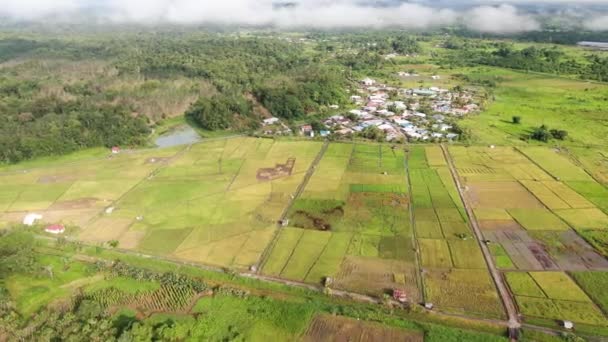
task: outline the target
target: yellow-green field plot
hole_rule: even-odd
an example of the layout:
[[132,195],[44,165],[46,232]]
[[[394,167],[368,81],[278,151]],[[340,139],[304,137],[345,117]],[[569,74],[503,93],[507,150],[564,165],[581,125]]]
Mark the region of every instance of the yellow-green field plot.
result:
[[[493,248],[495,260],[500,260],[503,268],[517,268],[529,270],[578,270],[596,267],[601,258],[591,245],[577,237],[572,228],[580,232],[605,229],[608,224],[608,218],[593,202],[602,202],[603,188],[589,190],[594,196],[588,197],[578,189],[592,183],[593,179],[567,158],[546,147],[515,148],[511,147],[471,147],[451,146],[449,151],[456,165],[458,174],[464,186],[463,191],[487,240],[498,243]],[[580,186],[572,187],[570,182]]]
[[110,206],[123,195],[178,153],[180,149],[126,151],[118,155],[111,155],[109,151],[104,156],[86,159],[73,159],[34,163],[27,163],[23,166],[34,165],[29,169],[18,169],[19,165],[12,166],[9,171],[0,172],[0,208],[9,223],[19,223],[27,213],[33,212],[43,215],[43,223],[61,223],[82,228],[92,220],[105,208]]
[[[474,238],[460,198],[443,152],[439,146],[427,147],[411,147],[408,162],[412,191],[412,200],[415,230],[421,265],[423,272],[426,300],[431,302],[440,310],[451,312],[467,312],[483,316],[502,317],[503,310],[494,285],[488,272],[486,263],[478,243]],[[475,303],[471,302],[470,293],[477,293]]]
[[275,233],[277,222],[321,149],[322,143],[243,138],[208,140],[194,145],[163,149],[128,151],[99,158],[37,165],[33,169],[21,170],[14,168],[0,174],[0,208],[3,222],[20,222],[29,211],[42,214],[45,222],[79,226],[69,230],[77,239],[96,244],[118,241],[119,247],[196,262],[224,267],[247,268],[256,263]]
[[[294,142],[247,138],[235,138],[210,141],[194,145],[139,184],[116,203],[116,209],[109,217],[116,218],[130,218],[133,223],[126,233],[132,239],[139,238],[135,248],[153,254],[167,255],[185,260],[226,267],[245,268],[255,265],[273,236],[278,220],[321,147],[321,143]],[[295,162],[287,168],[282,168],[291,158]],[[266,178],[259,176],[264,172],[271,177]],[[87,234],[86,228],[82,234]]]
[[[294,200],[287,214],[289,227],[282,229],[261,271],[268,275],[312,283],[320,283],[327,277],[336,278],[335,286],[360,292],[380,294],[386,286],[396,286],[411,289],[413,298],[417,297],[413,241],[411,235],[405,166],[405,154],[403,149],[379,144],[365,144],[331,143],[327,148],[300,196]],[[377,275],[379,271],[391,276]]]
[[512,272],[504,274],[511,291],[514,295],[520,311],[525,318],[538,318],[552,320],[569,320],[577,323],[606,326],[608,321],[599,308],[589,297],[566,273],[560,272]]

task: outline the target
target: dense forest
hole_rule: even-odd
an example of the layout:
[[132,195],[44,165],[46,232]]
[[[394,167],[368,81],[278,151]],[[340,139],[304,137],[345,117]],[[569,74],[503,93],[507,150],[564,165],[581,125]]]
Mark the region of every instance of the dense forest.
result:
[[[137,146],[147,144],[155,126],[167,118],[186,115],[190,121],[207,130],[226,130],[249,132],[258,128],[262,118],[272,115],[291,123],[305,120],[309,114],[324,114],[331,105],[345,106],[348,102],[348,92],[357,78],[374,74],[396,63],[385,56],[391,54],[412,56],[412,63],[431,63],[449,67],[484,65],[531,71],[560,74],[601,81],[608,81],[608,58],[592,53],[574,57],[559,46],[521,47],[503,38],[492,40],[471,38],[469,33],[456,31],[412,34],[396,31],[317,32],[288,34],[270,32],[244,33],[165,28],[151,33],[129,28],[59,34],[11,32],[0,32],[0,163],[12,163],[41,156],[62,154],[93,146]],[[582,37],[564,32],[563,36],[569,42]],[[528,40],[536,40],[531,32]],[[525,40],[523,35],[513,39]]]

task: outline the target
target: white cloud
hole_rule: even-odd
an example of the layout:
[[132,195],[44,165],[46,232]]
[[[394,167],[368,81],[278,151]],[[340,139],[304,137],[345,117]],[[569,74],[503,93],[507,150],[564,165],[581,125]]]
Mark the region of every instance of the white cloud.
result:
[[592,19],[583,23],[584,27],[587,29],[595,31],[603,31],[608,30],[608,15],[604,15],[606,16],[599,16]]
[[[329,28],[340,28],[357,27],[368,28],[399,27],[411,29],[423,29],[448,25],[461,21],[471,29],[491,33],[508,33],[535,30],[541,27],[532,16],[521,13],[514,7],[504,3],[533,3],[556,4],[574,2],[569,0],[423,0],[404,2],[393,0],[394,5],[389,7],[373,6],[374,0],[0,0],[0,15],[8,16],[16,19],[40,20],[50,16],[72,16],[80,10],[94,8],[93,14],[96,18],[118,22],[196,24],[227,24],[260,25],[270,24],[285,28],[302,27]],[[577,0],[576,3],[608,4],[608,0]],[[294,2],[298,6],[275,7],[273,1]],[[455,4],[466,4],[474,6],[467,9],[453,9]],[[603,27],[599,18],[598,27]]]
[[499,6],[483,6],[472,9],[468,13],[464,18],[464,22],[467,27],[473,30],[490,33],[512,33],[538,30],[541,26],[532,16],[519,13],[517,9],[510,5],[503,4]]

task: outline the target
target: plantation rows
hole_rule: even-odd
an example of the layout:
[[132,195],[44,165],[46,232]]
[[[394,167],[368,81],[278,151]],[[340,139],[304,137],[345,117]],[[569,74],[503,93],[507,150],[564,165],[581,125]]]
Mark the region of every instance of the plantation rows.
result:
[[168,286],[162,286],[157,290],[149,292],[128,293],[112,287],[99,290],[85,296],[85,299],[93,300],[99,303],[104,308],[120,305],[134,305],[139,308],[151,311],[176,311],[184,309],[191,302],[192,298],[198,292],[189,286],[182,286],[170,285]]

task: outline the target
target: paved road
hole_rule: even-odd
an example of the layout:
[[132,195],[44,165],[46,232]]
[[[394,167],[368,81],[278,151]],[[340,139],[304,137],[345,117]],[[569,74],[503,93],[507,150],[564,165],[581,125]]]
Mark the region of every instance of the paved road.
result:
[[450,171],[458,189],[459,195],[465,207],[465,210],[473,228],[475,236],[480,246],[492,277],[498,290],[509,319],[508,324],[509,328],[515,329],[519,329],[521,325],[515,304],[507,289],[507,287],[503,279],[494,262],[489,249],[483,241],[484,239],[477,222],[475,219],[472,209],[463,193],[463,188],[458,177],[453,161],[446,147],[442,143],[441,147],[448,164]]

